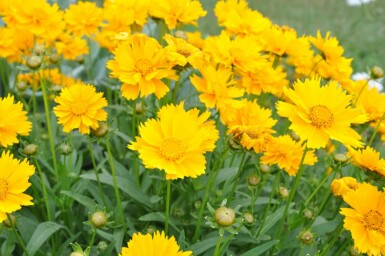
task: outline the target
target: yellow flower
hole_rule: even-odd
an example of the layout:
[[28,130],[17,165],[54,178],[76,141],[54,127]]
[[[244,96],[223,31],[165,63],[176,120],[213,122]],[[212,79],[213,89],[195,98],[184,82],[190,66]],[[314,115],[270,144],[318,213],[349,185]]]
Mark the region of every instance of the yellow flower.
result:
[[358,183],[356,179],[352,177],[342,177],[344,178],[334,179],[332,182],[330,186],[330,188],[334,196],[342,196],[346,195],[349,191],[353,191],[357,189],[358,187]]
[[81,38],[82,37],[74,37],[67,34],[64,34],[60,36],[60,40],[55,43],[56,45],[57,53],[64,56],[63,57],[63,58],[69,60],[76,60],[77,57],[88,54],[89,50],[86,40]]
[[71,4],[68,8],[65,13],[64,18],[67,24],[67,30],[74,35],[80,37],[84,35],[89,36],[98,32],[98,28],[102,23],[102,9],[97,7],[95,3],[87,2],[79,2],[75,4]]
[[[266,148],[261,159],[261,163],[270,165],[277,164],[281,168],[285,170],[291,177],[297,174],[302,157],[304,153],[304,148],[300,142],[296,142],[288,135],[284,135],[277,137],[273,137],[268,144],[267,142]],[[317,158],[312,150],[307,150],[303,164],[309,165],[313,165],[317,162]]]
[[385,112],[385,94],[379,91],[375,88],[370,88],[367,81],[360,80],[355,82],[354,93],[355,95],[356,107],[362,109],[362,111],[368,115],[370,121],[375,120],[379,120]]
[[14,55],[17,50],[17,47],[13,44],[15,44],[14,39],[14,34],[13,30],[4,27],[0,27],[0,57],[5,58],[6,58],[9,56]]
[[20,102],[14,104],[14,97],[10,95],[4,98],[0,98],[0,147],[6,147],[19,142],[17,135],[28,136],[31,130],[32,126],[31,122],[29,122],[27,116],[27,112],[22,110],[23,106]]
[[168,238],[163,232],[156,231],[153,235],[149,234],[143,235],[140,233],[134,233],[132,239],[128,242],[128,246],[122,248],[122,252],[118,256],[191,256],[193,252],[189,251],[185,252],[181,251],[174,237]]
[[184,67],[187,63],[194,65],[198,60],[203,58],[203,54],[200,50],[183,39],[174,37],[169,34],[165,34],[164,39],[168,44],[165,48],[169,61],[174,65],[178,65]]
[[[230,109],[230,111],[235,108],[241,107],[243,105],[238,101],[234,99],[237,98],[242,97],[244,93],[243,89],[239,88],[235,86],[235,82],[231,68],[226,68],[222,66],[216,67],[211,65],[203,68],[199,71],[202,73],[203,78],[201,78],[195,74],[190,78],[191,82],[200,94],[199,98],[201,102],[203,102],[207,108],[212,108],[216,107],[220,112],[225,112]],[[234,117],[229,117],[230,120]],[[230,112],[226,114],[230,115]]]
[[385,159],[384,159],[380,157],[380,153],[375,150],[369,146],[368,146],[364,148],[366,149],[356,150],[351,149],[349,152],[353,159],[352,163],[357,166],[365,169],[368,170],[376,172],[384,177],[385,177]]
[[349,192],[343,196],[344,201],[352,208],[341,208],[340,212],[344,217],[344,228],[350,231],[354,242],[354,247],[361,253],[365,253],[369,255],[383,255],[385,252],[385,193],[380,191],[375,187],[367,183],[359,184],[357,189]]
[[355,123],[359,124],[367,121],[367,116],[361,113],[359,109],[349,107],[352,97],[344,92],[334,80],[324,86],[320,86],[320,78],[307,79],[303,82],[299,80],[293,85],[294,89],[284,89],[285,94],[293,103],[287,103],[281,101],[277,103],[277,108],[279,116],[287,117],[292,123],[290,128],[304,140],[307,140],[307,146],[310,148],[318,148],[325,147],[330,139],[338,140],[346,146],[358,147],[362,147],[363,143],[359,141],[362,137],[350,127],[351,123]]
[[174,179],[188,177],[196,177],[204,173],[206,161],[204,155],[205,152],[213,150],[219,135],[212,121],[205,121],[209,118],[210,113],[206,112],[199,116],[199,112],[196,108],[185,112],[183,102],[178,105],[168,105],[163,107],[159,110],[157,119],[151,119],[140,125],[139,130],[139,136],[136,137],[136,142],[132,142],[128,146],[129,149],[138,151],[145,167],[149,169],[153,169],[157,168],[166,172],[166,179]]
[[186,24],[191,24],[197,26],[197,20],[201,17],[206,16],[206,11],[204,11],[200,2],[195,0],[175,0],[171,1],[167,0],[152,1],[153,5],[150,10],[150,14],[154,17],[164,19],[164,20],[169,30],[175,29],[177,25]]
[[111,76],[118,79],[124,83],[121,88],[123,97],[130,99],[136,99],[140,93],[140,97],[144,97],[154,93],[159,98],[163,97],[170,89],[161,80],[165,78],[172,79],[178,79],[174,71],[169,63],[168,63],[166,54],[164,50],[156,40],[143,34],[135,34],[115,49],[114,54],[114,59],[107,62],[107,67],[112,71]]
[[239,139],[242,146],[248,150],[252,148],[257,154],[265,150],[266,142],[270,140],[271,134],[275,132],[272,128],[276,123],[277,121],[271,118],[272,111],[268,109],[261,108],[256,101],[248,101],[244,98],[242,101],[242,107],[233,111],[237,112],[234,115],[235,119],[228,121],[227,125],[229,129],[227,133],[232,134],[236,137],[235,138]]
[[105,121],[107,118],[107,113],[101,108],[107,106],[107,102],[102,93],[97,93],[94,86],[78,83],[69,87],[63,88],[59,96],[54,99],[54,101],[59,104],[54,107],[54,112],[58,119],[59,124],[63,125],[63,132],[70,132],[74,129],[79,129],[79,132],[83,134],[90,134],[90,128],[95,129],[99,128],[99,121]]
[[12,154],[8,152],[3,152],[0,157],[0,169],[2,170],[0,173],[0,222],[6,219],[5,213],[11,213],[20,209],[24,205],[32,205],[34,204],[30,201],[34,198],[24,193],[31,184],[28,181],[29,177],[33,175],[35,171],[34,166],[30,165],[26,159],[24,161],[20,161],[14,158]]

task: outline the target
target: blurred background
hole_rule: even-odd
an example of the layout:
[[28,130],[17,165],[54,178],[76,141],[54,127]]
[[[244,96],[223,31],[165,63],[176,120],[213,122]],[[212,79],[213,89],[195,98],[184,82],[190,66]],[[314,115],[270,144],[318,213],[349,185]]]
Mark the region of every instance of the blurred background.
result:
[[[352,64],[354,72],[363,72],[375,65],[385,69],[385,0],[376,0],[366,4],[355,6],[349,6],[346,0],[249,0],[249,4],[253,9],[257,10],[277,24],[282,25],[287,25],[294,28],[298,34],[316,35],[318,28],[323,36],[329,30],[332,36],[336,37],[345,50],[344,56],[348,58],[353,58]],[[214,16],[213,9],[217,1],[215,0],[200,0],[204,7],[208,11],[208,15],[200,20],[199,24],[203,30],[211,34],[218,34],[220,29],[217,24],[216,17]]]

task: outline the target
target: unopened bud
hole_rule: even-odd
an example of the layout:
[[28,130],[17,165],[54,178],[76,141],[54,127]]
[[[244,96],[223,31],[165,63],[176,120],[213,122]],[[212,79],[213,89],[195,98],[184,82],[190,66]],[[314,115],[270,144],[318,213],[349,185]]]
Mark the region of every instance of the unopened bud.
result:
[[248,184],[251,188],[255,188],[259,185],[261,178],[258,176],[254,174],[254,175],[249,176],[247,179]]
[[57,63],[58,62],[60,58],[58,54],[52,53],[49,57],[50,62],[53,64]]
[[180,38],[186,40],[187,42],[188,38],[188,37],[184,31],[178,30],[176,31],[175,31],[174,35],[176,38]]
[[216,210],[214,215],[215,221],[216,219],[217,224],[223,227],[227,227],[233,224],[235,220],[235,213],[233,209],[225,207],[226,206],[222,206]]
[[234,150],[238,150],[242,148],[241,143],[240,145],[239,139],[237,139],[234,135],[230,134],[228,137],[228,144],[230,148]]
[[16,217],[10,214],[8,219],[7,217],[3,222],[3,225],[8,228],[12,228],[11,227],[16,225]]
[[28,88],[28,84],[24,81],[18,81],[16,84],[17,89],[21,91],[23,91],[27,89]]
[[183,217],[185,214],[185,210],[182,208],[177,207],[177,208],[174,209],[174,215],[179,218]]
[[283,198],[288,198],[289,196],[289,191],[286,187],[280,186],[278,191],[279,195]]
[[23,153],[28,156],[29,156],[33,155],[37,153],[38,147],[36,144],[29,144],[25,146],[23,150]]
[[253,215],[251,214],[253,213],[248,212],[244,212],[243,215],[243,219],[245,224],[250,225],[254,224],[255,219]]
[[371,77],[374,79],[378,79],[384,77],[384,72],[382,68],[377,66],[374,66],[371,70]]
[[44,54],[45,50],[45,46],[41,44],[37,44],[35,45],[33,50],[36,55],[40,56]]
[[143,106],[142,102],[137,102],[135,106],[135,112],[138,114],[142,114],[143,112]]
[[91,217],[91,223],[97,228],[99,228],[105,226],[107,223],[107,216],[105,212],[101,211],[96,211],[98,212],[93,213]]
[[151,225],[150,225],[146,228],[145,233],[148,234],[153,234],[157,229],[155,226]]
[[300,141],[300,136],[296,133],[293,131],[291,131],[290,134],[291,138],[295,141],[297,142]]
[[303,216],[307,219],[313,219],[314,217],[314,213],[313,211],[309,209],[305,209],[303,212]]
[[70,144],[64,143],[60,145],[59,148],[59,152],[63,155],[68,155],[72,153],[72,146]]
[[98,137],[100,138],[105,136],[108,132],[108,126],[106,122],[99,122],[99,126],[96,130],[92,130],[94,136]]
[[39,68],[41,66],[42,62],[42,58],[38,56],[34,55],[34,56],[29,57],[26,62],[27,67],[31,68],[29,69],[35,70]]
[[69,255],[72,256],[84,256],[84,254],[79,252],[73,252]]
[[100,241],[97,246],[98,253],[99,252],[101,252],[107,249],[108,245],[107,242],[103,241]]
[[194,203],[194,207],[197,211],[198,210],[201,208],[202,202],[201,200],[196,200]]
[[340,153],[335,153],[333,156],[333,158],[336,162],[345,163],[348,161],[348,158],[346,154]]
[[265,174],[270,172],[270,166],[265,164],[262,164],[262,162],[259,166],[262,173],[266,173]]
[[299,235],[299,238],[302,243],[308,245],[312,244],[314,241],[314,234],[309,231],[305,230],[306,231],[302,231]]
[[77,62],[80,64],[84,63],[85,57],[84,59],[84,55],[80,55],[76,57],[75,60]]
[[352,246],[349,250],[349,256],[359,256],[360,254],[358,250],[353,247]]

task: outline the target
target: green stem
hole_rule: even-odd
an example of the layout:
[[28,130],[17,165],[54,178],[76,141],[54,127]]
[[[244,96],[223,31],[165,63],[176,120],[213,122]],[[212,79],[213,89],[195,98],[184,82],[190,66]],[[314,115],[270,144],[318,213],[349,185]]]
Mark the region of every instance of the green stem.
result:
[[255,189],[252,189],[251,192],[251,213],[254,217],[254,210],[255,196]]
[[92,163],[94,171],[97,181],[98,186],[103,203],[105,207],[107,206],[106,201],[102,187],[98,173],[97,167],[94,154],[92,143],[90,137],[88,137],[88,145],[90,153]]
[[218,237],[214,253],[214,256],[220,256],[220,245],[223,237],[222,235],[218,235],[220,236]]
[[238,169],[236,177],[234,181],[233,186],[230,193],[228,197],[228,201],[230,202],[232,201],[236,186],[238,183],[243,167],[245,161],[246,155],[247,152],[245,151],[242,156],[241,162]]
[[36,92],[32,87],[32,96],[33,112],[33,120],[34,126],[35,140],[38,140],[38,134],[39,134],[38,130],[38,126],[37,109],[37,103],[36,96]]
[[125,233],[126,229],[126,224],[124,220],[124,215],[122,207],[120,195],[118,186],[117,185],[116,171],[115,168],[111,151],[109,143],[109,141],[106,137],[105,141],[109,159],[111,169],[112,173],[113,182],[115,193],[117,200],[117,204],[120,216],[120,221],[123,227],[123,233]]
[[170,209],[170,202],[171,188],[171,184],[170,180],[168,180],[166,181],[167,185],[167,189],[166,202],[165,219],[165,231],[166,237],[168,234],[169,219]]
[[95,240],[96,234],[96,228],[93,228],[92,231],[92,235],[89,246],[91,249],[93,245]]
[[[133,109],[132,120],[132,125],[131,129],[132,139],[134,139],[136,135],[137,120],[137,116],[136,109],[137,99],[135,99],[134,101],[133,99],[132,111]],[[140,180],[139,165],[138,158],[136,155],[133,159],[133,163],[135,179],[137,185],[140,186]]]
[[277,234],[275,239],[280,239],[281,233],[282,233],[283,225],[286,219],[290,205],[293,200],[300,180],[302,176],[304,170],[304,166],[303,165],[306,154],[308,150],[307,151],[307,146],[306,146],[303,153],[299,168],[299,170],[296,176],[291,190],[289,196],[288,200],[287,200],[285,209],[277,231]]
[[55,147],[52,130],[51,127],[50,115],[49,104],[46,86],[46,82],[45,78],[40,77],[42,78],[40,78],[43,95],[44,106],[45,110],[45,114],[48,132],[52,157],[53,164],[55,172],[56,178],[58,181],[59,179],[58,169],[57,162],[55,148]]
[[222,153],[215,161],[213,167],[210,172],[209,175],[207,185],[205,189],[204,195],[203,197],[201,206],[199,210],[197,223],[193,238],[193,243],[197,242],[200,233],[201,225],[204,209],[206,205],[208,198],[211,186],[211,185],[215,180],[216,175],[214,175],[214,174],[224,160],[226,155],[228,151],[227,147]]
[[[223,251],[228,242],[232,239],[233,236],[234,238],[234,234],[233,233],[229,235],[223,243],[224,244],[220,247],[220,251]],[[241,225],[236,229],[237,233],[243,226],[243,223],[241,223]]]
[[10,215],[7,213],[6,213],[8,220],[12,227],[12,229],[22,248],[26,256],[29,256],[29,254],[27,250],[26,251],[26,247],[21,237],[17,231],[13,222]]
[[172,101],[175,105],[176,104],[177,92],[179,88],[180,82],[179,84],[179,80],[178,79],[175,83],[175,84],[172,96]]
[[321,182],[313,192],[307,199],[305,202],[305,207],[307,207],[312,199],[317,193],[328,179],[329,178],[328,174]]
[[343,231],[344,231],[343,227],[343,223],[342,221],[336,229],[334,233],[335,234],[332,240],[331,241],[326,247],[320,255],[320,256],[324,256],[325,254],[330,252],[330,250],[333,246]]
[[34,157],[34,161],[39,173],[40,179],[42,186],[44,199],[46,207],[46,209],[49,222],[50,221],[52,220],[52,216],[51,214],[49,205],[47,192],[45,183],[43,175],[41,169],[41,167],[37,159],[35,158]]
[[378,123],[371,137],[369,142],[368,142],[367,146],[370,146],[372,143],[376,135],[381,124],[385,117],[385,111]]
[[94,74],[92,60],[92,56],[91,52],[92,54],[91,47],[91,40],[88,36],[87,39],[87,41],[89,49],[88,56],[89,67],[88,74],[88,78],[91,84],[92,83],[94,82]]

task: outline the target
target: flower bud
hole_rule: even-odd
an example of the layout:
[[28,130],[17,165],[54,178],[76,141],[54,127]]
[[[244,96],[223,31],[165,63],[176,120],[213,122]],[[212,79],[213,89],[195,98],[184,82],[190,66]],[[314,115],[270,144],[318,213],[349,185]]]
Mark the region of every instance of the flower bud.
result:
[[[10,217],[9,219],[7,218],[3,221],[3,225],[8,228],[12,228],[11,227],[16,225],[16,217],[10,214],[9,217]],[[10,218],[11,222],[9,220]]]
[[27,83],[24,81],[18,81],[16,84],[17,89],[21,91],[23,91],[27,89],[28,87],[28,83]]
[[72,256],[84,256],[84,254],[79,252],[73,252],[69,255]]
[[94,136],[98,137],[100,138],[105,136],[108,132],[108,126],[106,122],[99,122],[99,126],[96,130],[92,130]]
[[222,197],[223,195],[223,190],[219,189],[216,189],[215,191],[215,195],[218,197]]
[[59,152],[63,155],[68,155],[72,153],[72,147],[71,145],[67,143],[64,143],[60,145],[59,148]]
[[174,215],[179,218],[183,217],[185,214],[185,210],[182,208],[177,207],[177,208],[174,209]]
[[250,176],[247,179],[248,184],[251,188],[255,188],[259,185],[261,178],[258,176],[254,174]]
[[49,60],[52,64],[56,64],[59,60],[60,58],[60,56],[54,53],[53,53],[49,56]]
[[107,216],[105,212],[101,211],[96,211],[98,212],[93,213],[91,217],[91,222],[96,228],[100,228],[106,225],[107,223]]
[[254,224],[255,219],[253,215],[249,212],[247,211],[243,213],[243,218],[244,222],[246,225],[250,225]]
[[374,66],[371,70],[371,77],[374,79],[378,79],[384,77],[384,72],[382,68],[377,66]]
[[308,245],[312,244],[314,241],[314,234],[309,231],[305,230],[306,231],[302,231],[299,235],[299,238],[302,243]]
[[233,224],[235,220],[235,213],[233,209],[225,207],[226,206],[222,206],[216,210],[214,216],[215,220],[217,223],[219,225],[223,227],[227,227]]
[[39,68],[41,66],[42,62],[42,58],[38,56],[34,55],[32,56],[31,56],[27,59],[26,63],[27,67],[28,67],[33,70],[35,70]]
[[194,203],[194,207],[197,211],[198,210],[201,208],[202,202],[201,200],[196,200]]
[[137,102],[135,106],[135,112],[138,114],[142,114],[143,112],[143,106],[142,102]]
[[36,44],[33,49],[34,53],[39,56],[43,55],[45,51],[45,46],[42,44]]
[[348,158],[346,154],[340,153],[335,153],[333,156],[333,158],[336,162],[345,163],[348,161]]
[[100,241],[97,246],[97,251],[100,252],[101,252],[107,249],[108,245],[107,242],[103,241]]
[[289,197],[289,191],[286,187],[280,186],[278,192],[280,197],[285,198],[285,199]]
[[80,64],[84,63],[84,59],[85,61],[84,56],[85,55],[80,55],[76,57],[75,60],[77,62]]
[[150,225],[146,228],[145,233],[148,234],[153,234],[157,229],[155,226],[151,225]]
[[359,256],[360,254],[358,250],[353,247],[352,246],[349,250],[349,256]]
[[313,219],[314,217],[314,212],[312,210],[308,209],[304,209],[303,214],[303,216],[307,219]]
[[176,38],[180,38],[186,40],[187,42],[188,38],[188,37],[184,31],[178,30],[176,31],[175,31],[174,35]]
[[29,144],[25,146],[23,150],[23,153],[28,156],[29,156],[33,155],[37,153],[38,147],[36,144]]
[[265,174],[270,172],[270,166],[265,164],[260,163],[259,167],[260,167],[261,172]]
[[291,131],[290,134],[291,138],[295,141],[297,142],[300,141],[300,136],[296,133],[293,131]]
[[228,137],[228,144],[230,148],[234,150],[238,150],[242,148],[242,147],[239,141],[234,135],[230,134]]

